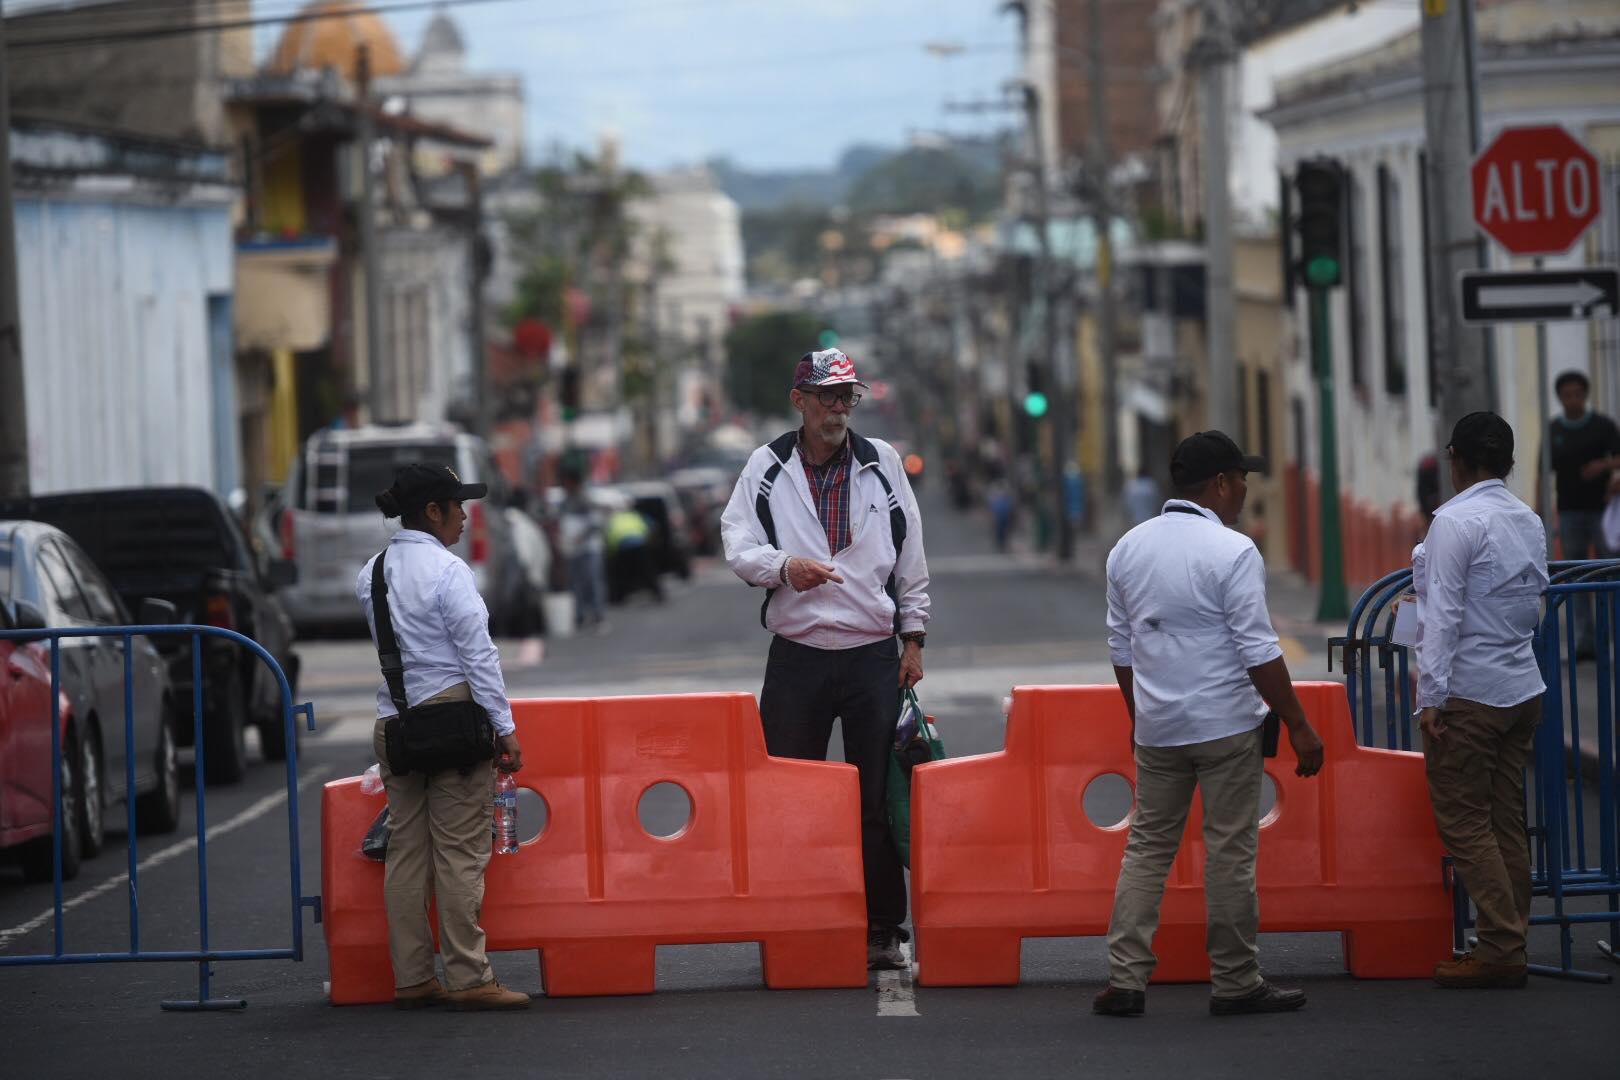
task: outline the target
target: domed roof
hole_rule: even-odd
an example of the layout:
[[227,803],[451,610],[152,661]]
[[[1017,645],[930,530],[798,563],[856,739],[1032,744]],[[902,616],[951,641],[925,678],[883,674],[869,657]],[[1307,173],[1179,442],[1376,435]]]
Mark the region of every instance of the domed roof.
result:
[[381,17],[360,7],[360,0],[313,0],[300,14],[326,16],[292,22],[287,27],[265,67],[267,74],[286,75],[299,70],[332,68],[351,79],[355,76],[358,46],[365,43],[369,48],[371,73],[374,77],[404,74],[405,68],[396,40]]
[[427,25],[420,48],[421,54],[446,53],[462,53],[466,51],[463,37],[456,23],[443,10],[439,10]]

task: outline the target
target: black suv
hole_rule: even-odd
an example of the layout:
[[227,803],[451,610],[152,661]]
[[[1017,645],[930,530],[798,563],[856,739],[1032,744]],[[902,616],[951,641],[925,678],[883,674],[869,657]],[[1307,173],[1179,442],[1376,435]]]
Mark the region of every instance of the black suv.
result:
[[[99,490],[0,500],[0,516],[49,522],[73,538],[103,572],[132,611],[149,597],[173,602],[179,623],[212,625],[231,629],[258,642],[281,666],[295,693],[299,662],[293,650],[293,625],[274,592],[294,579],[297,571],[290,563],[257,559],[228,505],[204,488],[174,487]],[[287,749],[279,686],[269,668],[251,651],[223,638],[203,637],[205,777],[208,782],[237,782],[247,765],[245,726],[258,725],[266,759],[285,760]],[[189,746],[194,741],[192,655],[188,636],[162,635],[151,638],[169,665],[172,693],[169,708],[176,743]]]

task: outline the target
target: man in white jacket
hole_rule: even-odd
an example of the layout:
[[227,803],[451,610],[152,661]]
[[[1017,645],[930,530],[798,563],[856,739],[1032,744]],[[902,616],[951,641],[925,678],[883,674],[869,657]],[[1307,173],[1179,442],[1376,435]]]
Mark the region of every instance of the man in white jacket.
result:
[[727,563],[745,583],[766,589],[761,623],[774,634],[759,704],[768,751],[775,756],[825,761],[834,718],[841,720],[846,760],[859,768],[864,868],[869,924],[869,965],[874,969],[902,968],[906,898],[903,870],[886,821],[887,763],[898,717],[899,691],[923,678],[922,652],[929,613],[928,577],[918,508],[897,452],[885,442],[863,438],[847,426],[864,388],[849,357],[836,348],[807,353],[798,363],[789,395],[803,419],[803,426],[755,450],[740,477],[721,522]]

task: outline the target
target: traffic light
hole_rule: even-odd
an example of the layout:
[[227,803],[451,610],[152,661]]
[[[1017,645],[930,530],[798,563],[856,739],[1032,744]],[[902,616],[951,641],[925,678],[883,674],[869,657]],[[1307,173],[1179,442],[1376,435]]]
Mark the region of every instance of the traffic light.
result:
[[818,337],[818,342],[821,348],[825,349],[829,349],[838,347],[840,340],[840,336],[836,330],[829,328],[821,331]]
[[580,380],[578,368],[574,363],[560,370],[557,397],[563,419],[569,422],[577,417],[580,403]]
[[1045,416],[1049,407],[1049,402],[1044,385],[1044,372],[1040,364],[1029,361],[1026,366],[1026,382],[1027,392],[1024,401],[1024,409],[1027,415],[1033,419],[1039,419]]
[[1300,240],[1300,265],[1307,284],[1318,289],[1334,286],[1341,282],[1341,250],[1343,195],[1343,174],[1339,165],[1331,160],[1316,159],[1299,162],[1294,181],[1299,204],[1296,226]]

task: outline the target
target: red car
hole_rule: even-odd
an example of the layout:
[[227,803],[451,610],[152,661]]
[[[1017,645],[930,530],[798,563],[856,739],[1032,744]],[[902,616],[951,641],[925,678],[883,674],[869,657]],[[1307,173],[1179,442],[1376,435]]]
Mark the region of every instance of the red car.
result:
[[[53,880],[50,706],[50,654],[47,642],[0,641],[0,766],[0,848],[18,850],[26,878],[36,881]],[[63,817],[67,824],[62,847],[63,880],[75,878],[80,868],[83,793],[73,765],[72,741],[74,734],[71,705],[65,692],[61,693]],[[0,627],[10,630],[43,627],[43,615],[27,605],[0,604]],[[0,543],[0,580],[9,574],[10,547]]]

